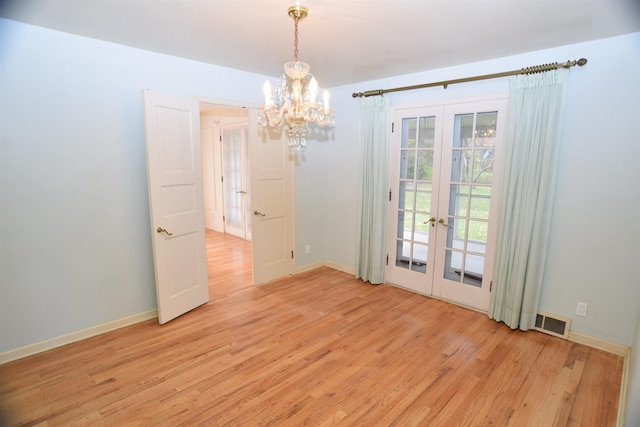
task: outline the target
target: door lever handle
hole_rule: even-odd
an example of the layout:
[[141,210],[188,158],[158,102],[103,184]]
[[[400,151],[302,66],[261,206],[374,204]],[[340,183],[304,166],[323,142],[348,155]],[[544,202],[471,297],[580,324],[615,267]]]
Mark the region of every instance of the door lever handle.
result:
[[434,227],[434,223],[436,219],[435,217],[432,217],[428,220],[423,222],[423,224],[426,224],[431,223],[431,226]]
[[446,224],[444,220],[444,219],[441,218],[438,222],[440,224],[444,226],[448,226],[447,222]]
[[157,233],[164,233],[168,236],[172,236],[174,234],[170,232],[169,233],[166,229],[159,227],[156,230]]
[[266,215],[256,210],[254,210],[254,215],[255,215],[264,216],[262,217],[266,216]]

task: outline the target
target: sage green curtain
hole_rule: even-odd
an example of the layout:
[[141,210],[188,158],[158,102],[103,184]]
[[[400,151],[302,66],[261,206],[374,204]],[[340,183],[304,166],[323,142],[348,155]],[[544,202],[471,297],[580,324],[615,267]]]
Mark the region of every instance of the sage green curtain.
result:
[[389,129],[389,102],[387,96],[373,96],[361,99],[360,110],[360,155],[359,184],[361,189],[359,204],[359,224],[357,236],[357,254],[356,277],[374,284],[384,283],[386,244],[387,202],[389,187],[388,181]]
[[545,268],[546,255],[552,217],[552,208],[554,196],[564,96],[568,70],[561,69],[540,74],[515,76],[511,78],[507,124],[502,171],[500,182],[497,240],[493,285],[488,316],[515,329],[527,330],[534,327]]

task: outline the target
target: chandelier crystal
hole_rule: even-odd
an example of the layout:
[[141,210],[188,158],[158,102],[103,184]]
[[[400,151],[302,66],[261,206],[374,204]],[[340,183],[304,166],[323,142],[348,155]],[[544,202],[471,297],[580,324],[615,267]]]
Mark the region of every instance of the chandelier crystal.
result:
[[274,127],[281,125],[283,116],[289,126],[288,133],[290,147],[299,150],[306,145],[307,123],[312,122],[322,127],[335,126],[335,110],[330,109],[329,92],[325,89],[322,102],[318,101],[318,82],[309,71],[311,66],[298,60],[298,23],[308,15],[308,11],[304,6],[296,5],[288,8],[288,14],[295,21],[294,44],[294,61],[284,63],[284,73],[281,77],[279,83],[273,88],[267,79],[263,87],[265,103],[259,106],[259,125]]

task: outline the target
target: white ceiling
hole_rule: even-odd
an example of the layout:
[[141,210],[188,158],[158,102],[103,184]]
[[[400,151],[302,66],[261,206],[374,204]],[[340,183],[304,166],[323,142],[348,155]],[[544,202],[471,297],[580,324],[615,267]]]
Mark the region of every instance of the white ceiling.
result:
[[[300,3],[309,9],[309,16],[300,23],[299,59],[311,64],[311,71],[325,88],[461,64],[640,31],[640,0],[307,0]],[[36,25],[102,40],[275,77],[281,75],[283,63],[293,59],[293,22],[287,14],[288,7],[295,4],[295,0],[2,0],[0,8],[0,16]],[[549,58],[559,61],[578,58]]]

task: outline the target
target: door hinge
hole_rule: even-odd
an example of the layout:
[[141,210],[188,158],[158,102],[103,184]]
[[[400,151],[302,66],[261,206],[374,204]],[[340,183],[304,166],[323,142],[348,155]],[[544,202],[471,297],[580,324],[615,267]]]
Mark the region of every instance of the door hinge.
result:
[[224,178],[225,177],[221,176],[221,182],[224,182]]
[[227,221],[226,220],[225,216],[223,214],[223,222]]
[[492,290],[492,286],[493,282],[491,280],[490,285],[490,293]]
[[393,121],[392,123],[392,127],[391,132],[394,133],[394,127],[395,123]]
[[392,197],[392,191],[390,188],[389,193],[389,201],[391,201]]
[[386,265],[388,266],[389,257],[387,253],[386,258]]
[[294,259],[294,252],[292,249],[291,254],[291,258]]
[[222,137],[220,134],[219,139],[219,141],[222,142]]

